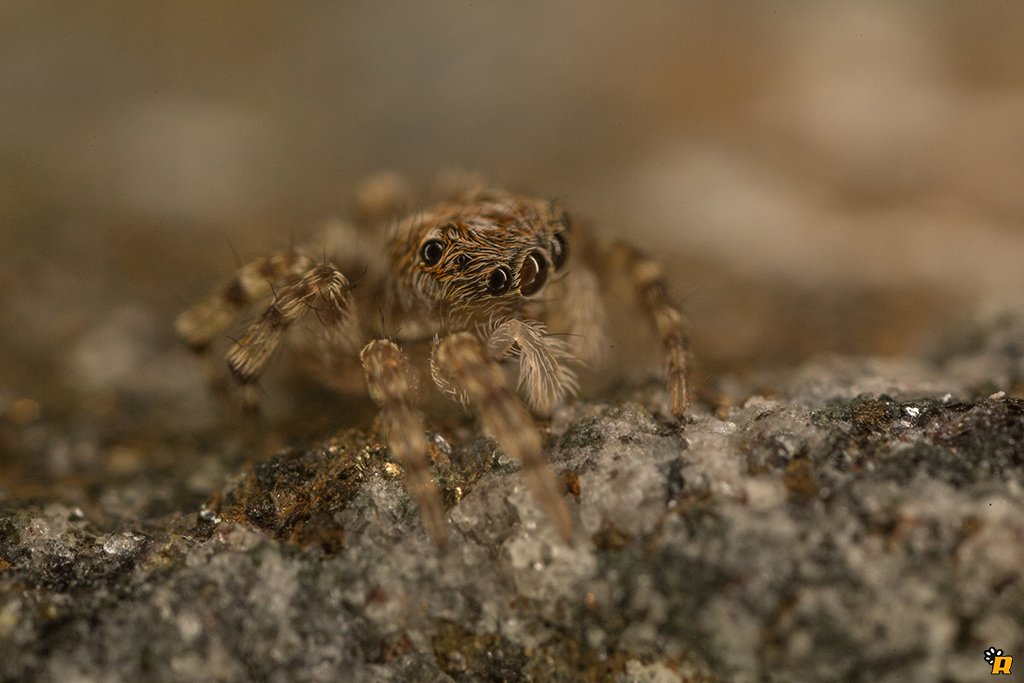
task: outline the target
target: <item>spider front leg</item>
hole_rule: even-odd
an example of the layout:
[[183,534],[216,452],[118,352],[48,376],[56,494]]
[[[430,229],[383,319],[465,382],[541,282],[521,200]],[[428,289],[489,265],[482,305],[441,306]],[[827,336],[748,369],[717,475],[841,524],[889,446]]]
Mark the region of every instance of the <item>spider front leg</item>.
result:
[[535,498],[562,538],[569,543],[573,534],[573,526],[568,508],[561,494],[561,485],[544,458],[540,433],[526,409],[504,386],[504,375],[499,364],[488,355],[480,341],[470,332],[458,332],[445,337],[436,345],[432,359],[435,380],[442,389],[454,389],[463,393],[475,407],[485,428],[497,441],[499,446],[521,463],[523,472]]
[[298,279],[287,286],[228,354],[227,361],[232,377],[244,390],[243,397],[248,407],[255,407],[255,392],[251,390],[284,332],[308,310],[315,310],[330,343],[344,350],[353,350],[359,331],[348,281],[333,265],[324,264],[309,268]]
[[594,272],[584,264],[576,262],[559,283],[562,292],[553,302],[549,324],[554,329],[565,330],[568,334],[567,341],[577,358],[585,364],[598,365],[604,362],[608,353],[608,340],[605,333],[607,321],[598,278]]
[[439,547],[445,545],[446,533],[442,502],[430,474],[427,455],[428,449],[421,418],[414,406],[415,383],[404,355],[396,344],[387,340],[374,340],[365,346],[360,355],[365,372],[370,395],[380,407],[383,433],[392,454],[403,466],[406,486],[418,503],[428,534]]
[[196,353],[203,353],[214,338],[225,330],[237,315],[255,301],[268,295],[274,286],[290,277],[296,276],[312,267],[312,262],[298,251],[291,250],[255,260],[240,267],[233,278],[219,287],[208,297],[181,313],[175,321],[175,329],[179,337]]
[[684,318],[671,300],[664,274],[660,265],[629,245],[617,242],[612,247],[609,255],[612,262],[612,266],[625,272],[633,288],[640,305],[659,336],[667,359],[672,413],[677,418],[683,418],[689,405],[687,359],[688,339],[684,327]]

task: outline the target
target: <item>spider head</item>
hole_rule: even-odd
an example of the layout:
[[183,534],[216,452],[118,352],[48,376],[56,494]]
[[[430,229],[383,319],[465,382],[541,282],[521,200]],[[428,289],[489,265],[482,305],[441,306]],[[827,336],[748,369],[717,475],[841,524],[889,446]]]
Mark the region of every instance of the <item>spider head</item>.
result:
[[511,309],[542,296],[545,287],[565,266],[568,254],[568,218],[561,209],[545,201],[504,193],[493,192],[474,196],[471,200],[441,204],[408,219],[401,225],[392,249],[393,264],[399,275],[400,299],[407,306],[445,307],[449,310],[490,310]]

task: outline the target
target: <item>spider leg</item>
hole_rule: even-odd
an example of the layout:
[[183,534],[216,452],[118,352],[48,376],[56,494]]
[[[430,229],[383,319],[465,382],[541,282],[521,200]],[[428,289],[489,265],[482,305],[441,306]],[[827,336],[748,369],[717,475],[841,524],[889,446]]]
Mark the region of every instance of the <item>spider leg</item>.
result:
[[[282,290],[278,297],[249,329],[227,356],[228,367],[234,380],[247,390],[243,398],[250,407],[255,407],[255,392],[249,391],[257,380],[271,354],[278,344],[282,334],[308,310],[315,309],[329,339],[343,347],[351,347],[358,336],[358,325],[347,279],[333,265],[321,264],[310,268]],[[323,305],[315,305],[317,297],[321,299]]]
[[504,386],[504,375],[499,364],[488,355],[480,341],[470,332],[458,332],[445,337],[436,345],[432,359],[435,380],[440,375],[439,385],[459,388],[475,406],[485,429],[495,438],[501,447],[521,463],[523,472],[534,496],[563,539],[570,541],[573,534],[573,526],[568,508],[562,496],[559,482],[543,457],[541,437],[527,410]]
[[632,286],[638,302],[659,336],[667,359],[672,412],[675,417],[681,418],[685,415],[689,402],[687,378],[687,352],[689,341],[684,326],[684,317],[673,303],[668,293],[667,283],[661,266],[631,246],[623,243],[615,243],[611,248],[609,255],[613,266],[625,272]]
[[431,199],[441,201],[468,201],[484,192],[488,185],[487,179],[478,172],[452,168],[443,172],[436,178],[430,193]]
[[421,418],[413,403],[415,383],[404,354],[396,344],[387,340],[373,340],[365,346],[360,355],[365,372],[370,395],[380,407],[383,432],[393,456],[402,464],[407,488],[417,501],[428,533],[433,541],[440,547],[446,543],[446,533],[443,508],[438,491],[431,478],[427,455],[428,449]]
[[412,191],[404,177],[396,172],[384,172],[372,176],[359,184],[356,190],[354,211],[355,219],[362,229],[376,229],[400,218],[407,213],[412,203]]
[[238,314],[255,301],[269,294],[275,284],[309,269],[314,264],[298,251],[290,250],[252,261],[240,267],[234,277],[219,287],[208,297],[181,313],[175,321],[176,334],[196,353],[202,353],[207,349],[212,340],[224,331]]
[[567,343],[563,339],[547,335],[545,326],[541,322],[510,319],[497,326],[487,340],[487,350],[491,357],[500,360],[507,357],[517,355],[519,360],[519,391],[524,394],[527,402],[532,410],[539,415],[550,415],[563,400],[566,394],[573,394],[579,389],[575,372],[566,364],[575,359]]
[[605,334],[606,314],[598,279],[594,271],[577,261],[559,282],[561,294],[553,300],[552,317],[549,322],[553,329],[564,330],[570,335],[567,340],[575,356],[585,363],[599,365],[604,361],[608,353],[608,340]]

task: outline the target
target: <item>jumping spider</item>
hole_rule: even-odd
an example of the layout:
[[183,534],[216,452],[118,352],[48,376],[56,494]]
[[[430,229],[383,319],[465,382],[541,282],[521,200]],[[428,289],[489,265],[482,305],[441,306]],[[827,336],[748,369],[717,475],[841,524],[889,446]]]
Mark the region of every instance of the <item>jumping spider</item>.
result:
[[[687,341],[682,317],[669,298],[661,267],[622,243],[600,251],[580,235],[563,209],[554,203],[488,187],[464,177],[425,209],[409,212],[409,194],[396,176],[384,175],[364,185],[357,196],[355,223],[330,225],[321,236],[322,260],[293,248],[243,265],[233,278],[177,318],[176,331],[197,353],[204,350],[252,303],[273,297],[266,309],[226,355],[231,376],[250,404],[255,404],[255,383],[285,331],[308,311],[314,311],[320,332],[308,347],[319,377],[338,386],[365,377],[365,389],[379,406],[382,430],[393,456],[403,465],[407,487],[418,502],[427,532],[439,546],[446,541],[443,507],[429,470],[425,431],[415,396],[418,377],[427,373],[440,390],[475,408],[486,431],[520,464],[535,498],[560,535],[569,541],[573,526],[558,480],[544,460],[541,436],[530,414],[548,415],[578,388],[574,365],[597,362],[603,348],[603,308],[600,275],[618,272],[625,276],[662,343],[667,360],[672,414],[680,419],[687,410]],[[518,371],[518,388],[508,389],[506,371]]]

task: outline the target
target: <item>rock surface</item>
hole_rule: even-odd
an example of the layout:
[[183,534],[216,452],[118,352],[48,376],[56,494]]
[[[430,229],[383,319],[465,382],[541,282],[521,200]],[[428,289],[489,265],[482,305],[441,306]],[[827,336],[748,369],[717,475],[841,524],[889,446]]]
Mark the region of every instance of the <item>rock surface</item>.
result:
[[330,440],[284,450],[259,465],[227,465],[228,482],[208,500],[165,493],[179,481],[112,489],[110,508],[129,509],[120,520],[50,500],[3,502],[0,531],[0,680],[540,681],[979,680],[990,674],[981,653],[992,646],[1012,655],[1024,651],[1024,402],[1020,398],[1024,370],[1024,319],[1007,313],[966,327],[932,352],[915,359],[828,357],[752,379],[723,377],[707,389],[683,428],[663,419],[665,394],[653,379],[616,403],[579,403],[556,414],[547,431],[552,466],[564,475],[577,530],[573,545],[561,543],[529,494],[515,466],[467,421],[433,433],[435,471],[449,506],[450,541],[442,551],[432,546],[394,465],[373,431],[346,430]]

